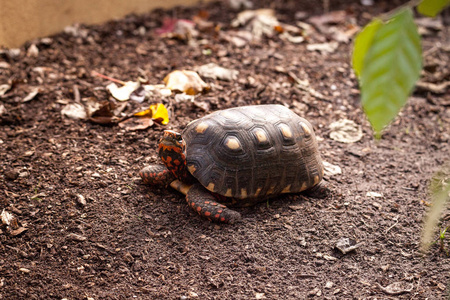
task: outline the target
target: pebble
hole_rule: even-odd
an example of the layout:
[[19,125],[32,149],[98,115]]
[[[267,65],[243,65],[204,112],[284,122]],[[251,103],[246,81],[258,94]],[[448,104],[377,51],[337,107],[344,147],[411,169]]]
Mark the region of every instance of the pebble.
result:
[[18,178],[19,174],[17,171],[13,170],[6,170],[4,174],[5,178],[12,181]]
[[319,296],[319,298],[322,294],[321,290],[318,288],[314,288],[314,289],[309,291],[307,295],[310,297],[317,296]]
[[24,273],[30,273],[31,271],[29,269],[25,268],[21,268],[18,270]]
[[87,204],[86,200],[84,196],[80,194],[77,194],[77,201],[81,206],[85,206]]

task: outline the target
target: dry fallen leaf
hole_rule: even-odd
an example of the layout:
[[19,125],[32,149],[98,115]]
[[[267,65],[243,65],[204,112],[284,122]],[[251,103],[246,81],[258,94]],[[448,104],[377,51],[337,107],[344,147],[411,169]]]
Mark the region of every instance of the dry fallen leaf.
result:
[[0,227],[2,226],[6,227],[6,231],[9,235],[14,236],[15,236],[19,235],[27,230],[27,228],[22,226],[20,226],[18,219],[11,213],[3,209],[2,213],[0,214],[1,222]]
[[185,19],[177,19],[167,18],[163,20],[163,25],[159,28],[154,31],[161,36],[171,38],[177,38],[183,40],[189,39],[198,35],[198,31],[194,28],[196,24],[193,21]]
[[167,125],[169,121],[168,111],[164,105],[160,103],[156,104],[154,104],[150,105],[149,109],[139,112],[134,114],[134,116],[141,117],[149,117],[159,123],[164,124],[162,125]]
[[150,127],[154,124],[154,122],[151,117],[137,117],[135,118],[130,118],[123,121],[119,123],[119,127],[123,128],[130,131],[140,130],[144,130]]
[[363,135],[361,127],[352,120],[345,119],[341,119],[341,120],[334,122],[330,125],[331,132],[330,133],[330,138],[337,141],[344,143],[353,143],[359,141]]
[[318,51],[322,53],[333,53],[338,47],[338,42],[332,41],[334,42],[326,43],[312,44],[308,44],[306,47],[308,51]]
[[279,22],[275,16],[274,10],[270,9],[260,9],[256,10],[247,10],[240,13],[237,16],[230,24],[234,27],[245,26],[246,30],[250,31],[255,39],[259,39],[263,36],[272,36],[275,32],[275,28],[280,25]]
[[22,102],[24,103],[30,101],[35,98],[38,93],[40,92],[40,88],[36,87],[24,98],[23,98]]
[[164,79],[167,88],[178,91],[183,92],[190,95],[194,95],[200,93],[205,90],[209,90],[209,85],[204,82],[197,73],[193,71],[183,70],[175,70],[167,75]]
[[236,80],[239,73],[239,71],[230,69],[228,69],[221,67],[216,64],[212,63],[210,63],[201,66],[197,68],[197,72],[203,77],[215,79],[217,79],[229,81]]
[[172,91],[163,84],[152,85],[146,84],[148,85],[143,85],[147,95],[150,94],[150,95],[154,95],[156,94],[158,96],[167,97],[172,95]]
[[76,103],[66,105],[61,111],[61,114],[66,117],[73,119],[83,119],[83,120],[87,118],[87,114],[84,106],[80,104]]
[[229,42],[235,46],[239,48],[243,47],[249,43],[251,41],[252,41],[253,37],[252,33],[244,30],[239,30],[241,31],[226,31],[228,32],[220,31],[219,33],[221,38]]
[[411,283],[401,282],[395,282],[391,284],[385,287],[384,287],[379,284],[378,285],[381,290],[386,293],[390,295],[399,295],[404,293],[408,293],[412,291],[414,287],[415,286]]
[[106,86],[106,88],[111,94],[114,98],[120,101],[126,101],[130,99],[130,95],[140,86],[140,82],[126,81],[123,86],[119,87],[113,82]]
[[338,165],[334,165],[325,161],[323,161],[324,170],[325,176],[329,176],[328,177],[336,175],[342,174],[342,170]]
[[12,87],[12,85],[8,84],[4,84],[0,85],[0,96],[2,96],[8,92]]
[[98,124],[107,125],[115,124],[119,120],[119,116],[121,112],[125,107],[127,103],[121,103],[116,106],[112,102],[105,100],[106,101],[98,102],[95,106],[97,110],[93,111],[89,118],[90,121]]

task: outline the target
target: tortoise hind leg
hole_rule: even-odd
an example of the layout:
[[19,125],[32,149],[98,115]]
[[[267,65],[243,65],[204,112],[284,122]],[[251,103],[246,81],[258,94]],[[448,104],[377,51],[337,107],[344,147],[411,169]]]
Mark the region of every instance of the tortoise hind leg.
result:
[[326,198],[330,195],[330,191],[326,184],[325,184],[323,180],[321,182],[309,189],[304,191],[304,194],[313,198],[322,199]]
[[166,186],[170,184],[171,182],[175,180],[175,176],[167,169],[165,165],[159,164],[153,164],[143,168],[139,173],[140,176],[145,184],[154,185]]
[[211,221],[221,223],[227,223],[232,224],[240,220],[241,216],[238,212],[230,209],[223,205],[216,202],[216,198],[200,184],[194,184],[189,190],[186,195],[186,199],[190,207],[191,207],[201,216]]

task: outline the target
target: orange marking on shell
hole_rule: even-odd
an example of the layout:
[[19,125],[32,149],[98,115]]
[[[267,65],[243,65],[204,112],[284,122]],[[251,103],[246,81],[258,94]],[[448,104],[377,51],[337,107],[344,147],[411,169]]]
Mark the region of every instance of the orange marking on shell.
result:
[[201,212],[202,208],[201,207],[197,207],[196,211],[197,209],[197,212]]
[[223,211],[224,210],[218,210],[218,212],[220,215]]
[[225,220],[225,217],[221,217],[220,220],[221,222],[225,222],[226,218]]
[[204,213],[204,216],[208,217],[211,216],[211,212],[207,211]]
[[213,217],[215,217],[215,219],[219,219],[220,215],[221,214],[217,214]]

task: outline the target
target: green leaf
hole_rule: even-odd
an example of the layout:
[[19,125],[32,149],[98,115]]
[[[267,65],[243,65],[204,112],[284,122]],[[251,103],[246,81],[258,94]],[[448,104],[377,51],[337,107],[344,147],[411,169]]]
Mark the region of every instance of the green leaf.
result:
[[363,65],[364,59],[371,45],[376,32],[380,27],[384,23],[379,19],[375,19],[363,28],[363,30],[359,33],[355,39],[353,52],[352,59],[352,64],[356,75],[360,78]]
[[381,130],[393,120],[405,103],[415,84],[420,75],[422,64],[420,38],[415,24],[413,20],[412,9],[406,8],[398,12],[391,20],[386,23],[381,25],[376,31],[372,41],[372,44],[364,58],[361,74],[360,82],[361,88],[361,99],[363,108],[375,132],[377,137],[380,137]]
[[445,7],[450,5],[450,0],[423,0],[417,7],[418,12],[422,14],[423,15],[430,17],[434,17],[444,9]]

